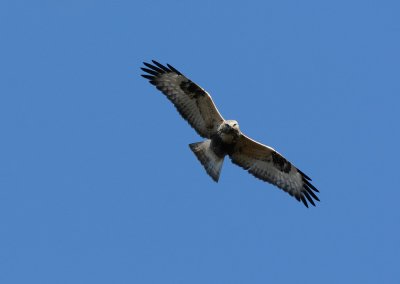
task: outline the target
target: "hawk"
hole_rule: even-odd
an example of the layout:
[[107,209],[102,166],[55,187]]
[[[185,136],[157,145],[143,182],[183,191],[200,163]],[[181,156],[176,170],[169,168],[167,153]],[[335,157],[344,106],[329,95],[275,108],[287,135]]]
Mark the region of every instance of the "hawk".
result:
[[314,200],[319,201],[315,192],[319,192],[311,183],[311,179],[271,147],[262,144],[248,137],[240,130],[238,122],[234,120],[226,120],[222,117],[209,94],[202,88],[169,64],[165,66],[152,59],[152,64],[144,62],[145,67],[140,68],[148,74],[140,75],[147,79],[172,102],[180,114],[205,140],[201,142],[189,144],[189,146],[205,169],[208,174],[214,181],[218,182],[222,166],[225,156],[229,156],[232,162],[246,170],[257,178],[272,184],[285,191],[308,207],[307,201],[315,206]]

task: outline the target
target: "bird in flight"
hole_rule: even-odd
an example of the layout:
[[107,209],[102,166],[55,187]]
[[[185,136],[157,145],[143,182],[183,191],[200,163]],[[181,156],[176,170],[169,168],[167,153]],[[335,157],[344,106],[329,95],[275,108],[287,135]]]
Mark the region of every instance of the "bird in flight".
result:
[[319,192],[311,183],[311,179],[272,148],[262,144],[248,137],[240,130],[238,122],[234,120],[226,120],[222,117],[209,94],[202,88],[169,64],[165,66],[152,59],[152,64],[144,62],[145,67],[140,68],[148,74],[140,75],[147,79],[172,102],[180,114],[205,140],[201,142],[189,144],[189,146],[205,169],[208,174],[214,181],[218,182],[222,166],[225,156],[229,156],[232,162],[246,170],[257,178],[270,183],[285,191],[308,207],[307,201],[315,207],[314,200],[319,201],[315,192]]

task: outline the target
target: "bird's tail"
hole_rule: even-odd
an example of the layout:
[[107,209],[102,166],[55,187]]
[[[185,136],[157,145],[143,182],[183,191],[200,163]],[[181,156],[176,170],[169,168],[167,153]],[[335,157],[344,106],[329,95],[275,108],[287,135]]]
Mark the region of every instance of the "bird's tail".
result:
[[218,182],[224,159],[224,157],[217,156],[210,146],[211,146],[211,140],[207,139],[206,141],[189,144],[190,149],[192,150],[198,159],[204,167],[206,171],[212,178],[216,182]]

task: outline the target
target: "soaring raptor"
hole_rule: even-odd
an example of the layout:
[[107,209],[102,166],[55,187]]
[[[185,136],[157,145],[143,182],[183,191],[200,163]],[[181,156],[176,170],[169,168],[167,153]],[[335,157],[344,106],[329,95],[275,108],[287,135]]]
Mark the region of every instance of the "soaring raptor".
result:
[[209,94],[202,88],[169,64],[165,66],[153,60],[151,64],[144,62],[145,67],[141,68],[146,74],[141,76],[147,79],[171,101],[181,115],[205,140],[201,142],[189,144],[190,148],[204,167],[206,171],[214,181],[218,182],[224,158],[227,154],[233,163],[243,168],[256,177],[272,184],[287,192],[308,207],[307,199],[315,207],[315,200],[320,201],[314,192],[319,192],[310,182],[310,178],[288,161],[280,154],[272,148],[255,141],[241,132],[238,122],[234,120],[226,120],[222,117]]

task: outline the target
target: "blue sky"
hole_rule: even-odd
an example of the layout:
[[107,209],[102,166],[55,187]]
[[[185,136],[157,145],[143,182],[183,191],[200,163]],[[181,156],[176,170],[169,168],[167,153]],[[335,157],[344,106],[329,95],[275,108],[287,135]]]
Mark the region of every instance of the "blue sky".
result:
[[[0,130],[0,283],[399,283],[400,250],[398,164],[399,157],[400,25],[399,1],[107,1],[2,1],[0,5]],[[215,184],[206,174],[187,145],[202,140],[179,116],[169,101],[139,75],[142,62],[152,59],[171,64],[210,92],[224,118],[238,120],[243,131],[250,136],[275,148],[311,177],[320,190],[318,207],[308,209],[283,192],[254,178],[226,159],[219,184]]]

